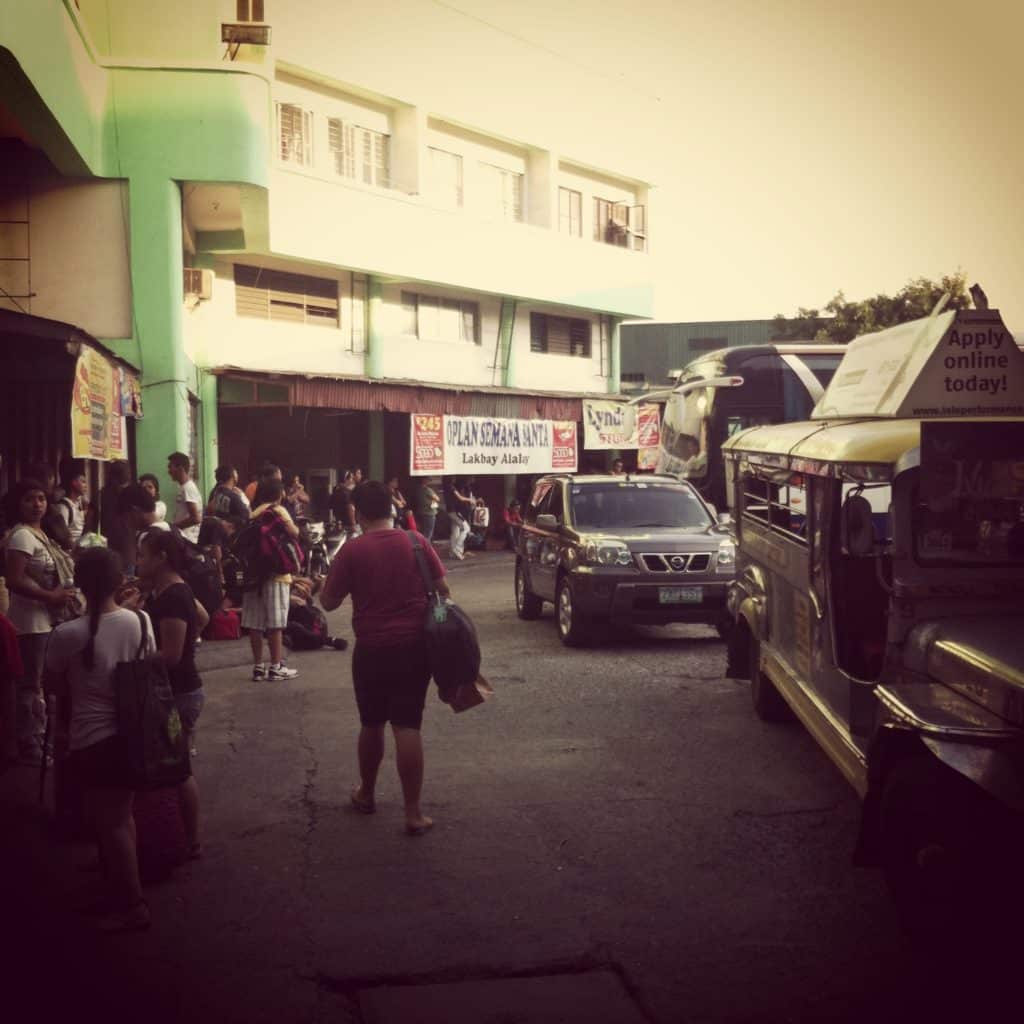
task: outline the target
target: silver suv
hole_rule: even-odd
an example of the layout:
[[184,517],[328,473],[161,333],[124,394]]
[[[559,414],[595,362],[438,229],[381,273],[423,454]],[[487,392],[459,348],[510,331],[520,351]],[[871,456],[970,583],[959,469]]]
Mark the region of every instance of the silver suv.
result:
[[516,614],[527,620],[539,618],[545,601],[555,603],[558,637],[570,647],[589,643],[599,622],[650,624],[685,622],[713,624],[723,636],[730,622],[726,606],[727,588],[734,575],[735,547],[728,533],[727,516],[718,516],[691,485],[670,476],[634,475],[553,475],[537,480],[517,541],[515,569]]

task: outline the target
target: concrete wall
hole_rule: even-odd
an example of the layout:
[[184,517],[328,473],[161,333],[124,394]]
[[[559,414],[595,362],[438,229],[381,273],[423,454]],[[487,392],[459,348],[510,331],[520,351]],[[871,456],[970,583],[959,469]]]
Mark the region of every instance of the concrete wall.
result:
[[[290,263],[281,260],[238,257],[238,261],[337,280],[340,304],[340,326],[297,324],[240,316],[236,313],[233,262],[227,258],[216,260],[212,298],[192,304],[184,313],[185,349],[190,358],[203,367],[237,366],[258,371],[298,372],[342,376],[366,375],[366,350],[352,339],[353,318],[359,318],[360,297],[353,298],[350,272]],[[487,388],[504,384],[498,342],[502,297],[414,283],[383,283],[377,332],[382,348],[378,370],[382,379],[413,380]],[[592,354],[590,359],[530,352],[530,311],[579,316],[579,311],[558,307],[519,303],[516,312],[513,339],[515,369],[511,386],[556,391],[582,391],[600,394],[607,392],[608,352],[602,362],[600,320],[597,314],[581,314],[592,323]],[[403,290],[478,303],[480,343],[428,340],[405,334],[401,295]]]
[[22,309],[34,315],[71,323],[102,339],[119,339],[131,336],[131,295],[127,225],[127,186],[120,182],[56,180],[52,182],[6,183],[0,187],[0,285],[13,296],[22,296],[15,301],[0,294],[0,308]]

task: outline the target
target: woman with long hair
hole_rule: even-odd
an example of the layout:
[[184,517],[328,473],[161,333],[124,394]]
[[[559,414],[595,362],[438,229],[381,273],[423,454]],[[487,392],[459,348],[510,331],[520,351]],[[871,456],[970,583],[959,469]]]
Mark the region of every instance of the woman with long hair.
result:
[[[193,751],[196,727],[204,702],[201,678],[195,663],[195,641],[208,620],[187,584],[182,577],[185,556],[180,540],[170,531],[151,530],[142,537],[137,558],[137,569],[141,585],[149,592],[145,607],[154,624],[157,650],[167,666],[169,679],[189,748]],[[189,856],[195,858],[200,855],[199,826],[199,790],[192,774],[178,788],[178,797]]]
[[9,618],[16,631],[23,671],[16,681],[15,726],[19,759],[26,763],[39,764],[45,755],[44,746],[46,706],[41,687],[45,649],[54,623],[62,617],[74,598],[73,567],[69,557],[43,530],[48,501],[44,484],[32,478],[17,481],[10,495],[10,514],[13,526],[5,541],[6,584],[10,594]]
[[118,607],[115,596],[123,580],[119,555],[109,549],[98,547],[84,550],[76,562],[74,580],[86,600],[87,614],[55,628],[46,652],[47,689],[59,695],[71,697],[67,774],[83,782],[85,814],[93,826],[101,853],[108,890],[108,913],[97,921],[104,932],[148,929],[151,915],[142,894],[137,861],[135,827],[132,813],[134,786],[123,739],[118,734],[117,707],[114,677],[116,664],[135,659],[145,636],[144,651],[154,651],[153,628],[146,614]]

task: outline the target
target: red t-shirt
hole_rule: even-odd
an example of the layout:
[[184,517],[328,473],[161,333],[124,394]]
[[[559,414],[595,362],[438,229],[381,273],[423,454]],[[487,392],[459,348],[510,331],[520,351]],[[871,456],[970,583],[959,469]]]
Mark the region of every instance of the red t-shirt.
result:
[[[396,529],[374,530],[346,543],[332,562],[325,587],[336,597],[351,595],[353,603],[353,626],[358,642],[368,646],[390,646],[415,640],[421,631],[427,604],[426,590],[407,531]],[[435,580],[445,577],[445,570],[431,544],[417,532],[429,572]]]

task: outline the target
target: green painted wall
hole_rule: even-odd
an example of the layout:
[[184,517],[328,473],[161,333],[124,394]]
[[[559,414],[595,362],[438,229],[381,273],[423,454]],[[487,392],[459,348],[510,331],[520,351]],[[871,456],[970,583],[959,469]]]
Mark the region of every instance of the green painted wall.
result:
[[[196,369],[184,354],[182,331],[182,239],[180,182],[214,182],[266,187],[270,156],[270,85],[262,71],[252,65],[215,65],[222,55],[218,37],[221,5],[203,0],[188,0],[172,5],[140,5],[127,0],[80,0],[81,15],[70,0],[34,0],[30,3],[0,1],[0,82],[5,104],[62,174],[122,178],[128,180],[134,334],[111,346],[141,369],[145,417],[137,426],[138,471],[164,474],[169,451],[188,450],[189,390],[201,400],[201,480],[211,479],[216,460],[216,390],[197,380]],[[211,61],[210,68],[173,68],[168,64]],[[148,67],[116,66],[117,62],[154,62]]]

